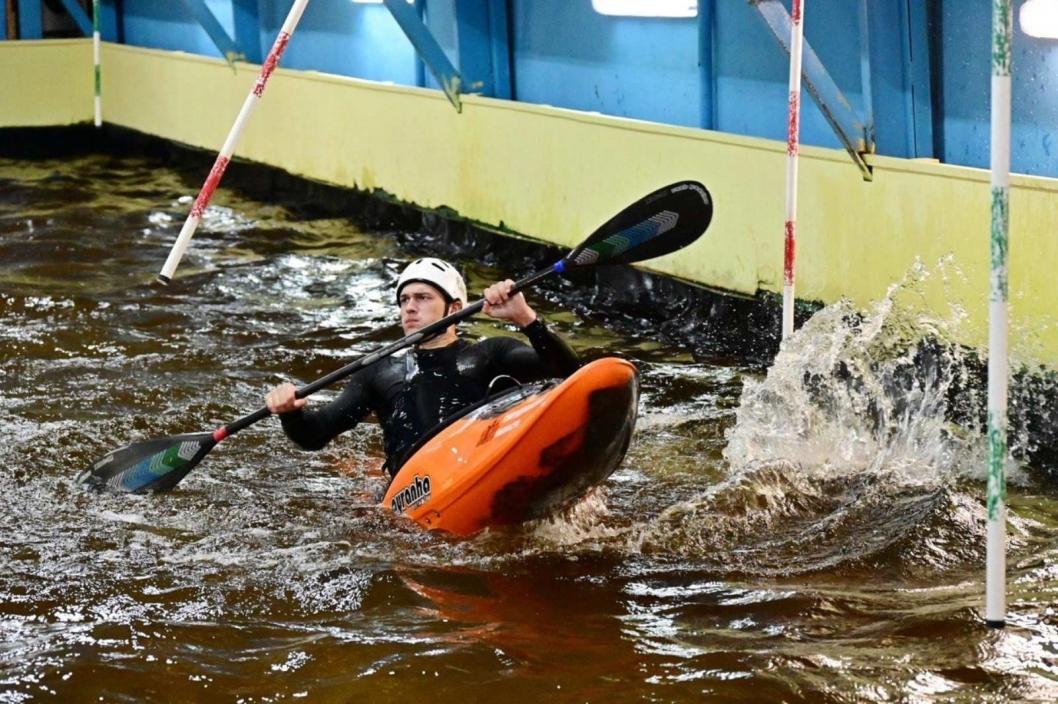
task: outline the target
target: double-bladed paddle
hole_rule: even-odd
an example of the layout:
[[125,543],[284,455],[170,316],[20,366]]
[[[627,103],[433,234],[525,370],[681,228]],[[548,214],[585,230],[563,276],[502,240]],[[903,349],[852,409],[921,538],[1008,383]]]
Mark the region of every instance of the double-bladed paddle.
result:
[[[511,293],[525,289],[551,275],[575,269],[614,264],[627,264],[657,257],[679,250],[698,239],[706,230],[712,217],[712,199],[703,185],[693,181],[682,181],[653,192],[618,213],[558,262],[515,283]],[[212,432],[172,436],[134,443],[109,453],[80,474],[78,481],[94,488],[130,492],[164,491],[173,487],[221,441],[271,415],[267,408],[262,408]],[[298,389],[295,397],[304,398],[387,356],[418,343],[479,312],[485,306],[482,299],[368,355],[360,358]]]

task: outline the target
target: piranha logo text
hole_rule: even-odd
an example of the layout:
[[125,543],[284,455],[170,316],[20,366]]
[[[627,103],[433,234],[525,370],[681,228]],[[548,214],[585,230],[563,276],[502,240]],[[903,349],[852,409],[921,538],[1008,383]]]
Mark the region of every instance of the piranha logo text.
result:
[[397,493],[391,501],[391,508],[396,513],[401,513],[406,508],[413,507],[423,503],[430,498],[431,490],[431,481],[428,475],[421,478],[416,474],[413,482]]

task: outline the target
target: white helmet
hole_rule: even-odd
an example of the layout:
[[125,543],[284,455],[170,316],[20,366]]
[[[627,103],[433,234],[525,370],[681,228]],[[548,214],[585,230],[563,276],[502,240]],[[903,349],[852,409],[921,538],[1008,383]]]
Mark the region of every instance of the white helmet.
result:
[[448,303],[459,299],[465,306],[467,302],[467,292],[464,279],[452,265],[440,259],[427,257],[416,260],[407,266],[399,276],[396,288],[396,296],[399,305],[401,289],[409,283],[418,282],[426,283],[438,288],[448,299]]

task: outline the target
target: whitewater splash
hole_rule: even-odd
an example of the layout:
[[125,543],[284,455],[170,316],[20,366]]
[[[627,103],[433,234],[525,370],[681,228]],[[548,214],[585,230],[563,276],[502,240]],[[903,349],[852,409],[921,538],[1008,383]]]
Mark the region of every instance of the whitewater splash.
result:
[[921,321],[909,319],[888,297],[868,314],[860,317],[846,301],[824,308],[786,343],[763,381],[747,381],[724,455],[734,475],[775,463],[791,463],[799,470],[823,477],[850,476],[864,473],[887,474],[896,483],[934,486],[950,481],[952,473],[980,464],[973,461],[981,450],[979,427],[960,428],[950,421],[958,401],[950,398],[953,388],[966,389],[967,362],[960,347],[948,341],[941,326],[921,327]]
[[[922,316],[911,300],[927,273],[919,266],[865,314],[843,301],[824,308],[786,341],[764,379],[746,379],[734,425],[727,430],[726,476],[692,499],[671,505],[633,537],[634,550],[672,555],[727,572],[786,574],[833,569],[891,568],[911,577],[978,563],[982,555],[984,454],[986,448],[978,411],[983,400],[974,377],[977,361],[953,340],[964,313],[955,307],[946,322]],[[1012,467],[1011,484],[1024,478],[1017,467]]]

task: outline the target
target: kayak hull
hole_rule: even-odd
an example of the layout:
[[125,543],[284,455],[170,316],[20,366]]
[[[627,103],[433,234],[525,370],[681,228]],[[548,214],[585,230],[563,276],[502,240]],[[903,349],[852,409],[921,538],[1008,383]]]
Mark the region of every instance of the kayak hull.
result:
[[384,505],[428,529],[466,536],[487,527],[511,525],[543,517],[576,501],[591,487],[605,480],[623,459],[633,431],[638,409],[638,374],[631,362],[607,357],[586,365],[561,383],[543,381],[501,395],[451,423],[422,445],[401,468],[383,499]]

